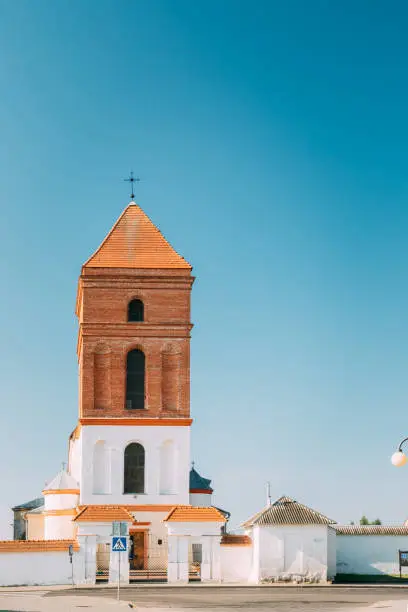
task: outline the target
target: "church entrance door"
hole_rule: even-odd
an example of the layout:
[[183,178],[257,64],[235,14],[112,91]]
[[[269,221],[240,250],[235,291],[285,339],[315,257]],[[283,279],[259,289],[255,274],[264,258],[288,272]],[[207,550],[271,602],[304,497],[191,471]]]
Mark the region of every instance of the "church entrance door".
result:
[[149,530],[131,530],[130,534],[129,565],[129,582],[167,582],[167,539],[166,534],[161,534],[153,533]]
[[144,565],[145,557],[145,531],[134,532],[134,533],[130,535],[131,544],[130,555],[130,570],[141,570],[145,569]]

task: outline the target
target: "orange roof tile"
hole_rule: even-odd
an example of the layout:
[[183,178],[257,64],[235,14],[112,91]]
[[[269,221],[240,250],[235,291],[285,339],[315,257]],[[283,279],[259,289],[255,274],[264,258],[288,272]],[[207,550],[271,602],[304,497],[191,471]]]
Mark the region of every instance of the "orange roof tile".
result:
[[239,546],[252,546],[252,541],[250,537],[246,535],[224,534],[221,540],[221,545],[230,546],[230,545]]
[[108,505],[88,505],[81,509],[73,520],[73,521],[84,522],[110,522],[117,521],[133,523],[134,520],[132,516],[124,507]]
[[77,541],[73,540],[11,540],[9,541],[0,541],[0,553],[4,553],[8,552],[12,553],[35,552],[50,552],[67,551],[70,545],[73,545],[74,551],[79,551],[79,545]]
[[174,250],[151,220],[137,204],[131,202],[125,209],[100,246],[84,265],[84,268],[138,268],[191,269],[191,265]]
[[223,514],[215,507],[203,507],[181,506],[175,506],[163,520],[165,522],[225,522],[226,520]]

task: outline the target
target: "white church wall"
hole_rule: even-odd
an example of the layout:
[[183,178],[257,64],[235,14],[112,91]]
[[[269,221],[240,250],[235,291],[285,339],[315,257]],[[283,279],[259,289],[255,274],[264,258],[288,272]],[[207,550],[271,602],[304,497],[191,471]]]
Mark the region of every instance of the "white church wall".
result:
[[395,574],[399,573],[398,550],[408,550],[408,536],[385,536],[367,535],[357,536],[336,535],[337,557],[337,574],[369,574],[373,575],[388,574]]
[[[81,427],[82,449],[80,488],[80,504],[113,504],[117,505],[140,504],[165,504],[172,505],[189,503],[190,428],[182,426],[135,426],[131,427],[125,426],[85,426]],[[124,494],[124,453],[126,446],[134,441],[143,445],[145,452],[145,494]],[[111,492],[107,494],[94,494],[93,489],[93,469],[94,447],[98,440],[104,440],[110,450]],[[172,441],[177,452],[177,466],[174,482],[174,494],[160,494],[160,450],[163,442]]]
[[321,580],[327,580],[328,554],[328,531],[327,526],[294,526],[265,526],[259,527],[259,573],[258,577],[260,581],[283,575],[298,575],[312,577]]
[[44,514],[42,513],[40,514],[26,514],[27,527],[26,536],[27,540],[44,540]]
[[69,540],[74,538],[75,529],[75,525],[71,520],[75,517],[73,515],[63,515],[49,516],[45,515],[44,520],[44,539],[49,540]]
[[78,504],[78,500],[79,498],[78,494],[68,494],[64,493],[62,494],[48,494],[44,495],[44,503],[45,511],[52,510],[60,510],[76,508]]
[[112,523],[100,523],[88,521],[83,522],[79,521],[76,522],[77,528],[77,533],[78,537],[92,535],[96,536],[98,543],[111,543],[112,533]]
[[198,493],[190,493],[189,500],[190,498],[190,503],[192,506],[199,507],[208,507],[212,505],[212,495],[210,494]]
[[173,440],[165,440],[160,447],[160,454],[159,491],[161,495],[166,494],[172,494],[176,492],[177,457],[178,453]]
[[[0,586],[33,585],[56,585],[72,584],[72,566],[69,560],[69,554],[65,551],[59,552],[42,552],[0,553]],[[74,561],[76,553],[74,553]]]
[[249,582],[252,565],[252,558],[253,550],[252,546],[221,545],[220,549],[221,557],[221,580],[226,583]]
[[81,431],[79,437],[74,439],[70,439],[69,446],[69,460],[68,464],[69,472],[78,483],[80,483],[81,473],[81,452],[82,444]]
[[225,524],[222,522],[204,522],[185,522],[171,521],[166,523],[168,532],[168,535],[189,536],[218,536],[221,540],[221,527]]
[[111,484],[110,463],[110,451],[107,446],[105,440],[99,440],[94,444],[93,455],[93,494],[109,494],[111,489],[110,484]]

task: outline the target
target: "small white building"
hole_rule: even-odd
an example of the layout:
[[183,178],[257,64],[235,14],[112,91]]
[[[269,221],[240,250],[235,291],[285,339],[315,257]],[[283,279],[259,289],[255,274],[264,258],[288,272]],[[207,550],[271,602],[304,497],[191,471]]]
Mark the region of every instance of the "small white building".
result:
[[255,583],[285,579],[321,581],[325,581],[335,576],[336,572],[336,533],[333,527],[335,521],[308,507],[303,505],[288,497],[283,496],[246,521],[243,525],[247,534],[252,539],[252,565],[248,581]]

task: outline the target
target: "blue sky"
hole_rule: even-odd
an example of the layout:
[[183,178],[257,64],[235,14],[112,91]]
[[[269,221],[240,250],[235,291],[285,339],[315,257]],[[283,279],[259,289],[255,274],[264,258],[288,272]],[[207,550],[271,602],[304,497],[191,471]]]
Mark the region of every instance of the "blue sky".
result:
[[407,72],[406,3],[369,0],[335,2],[215,1],[58,1],[0,1],[0,192],[2,237],[0,241],[1,411],[1,537],[7,536],[8,507],[36,496],[66,458],[67,438],[77,419],[77,386],[75,298],[79,269],[103,238],[128,202],[128,187],[122,180],[132,168],[141,178],[136,199],[178,251],[194,265],[192,365],[193,458],[200,473],[213,479],[216,504],[232,511],[234,524],[265,504],[265,482],[270,479],[273,497],[288,494],[340,521],[358,520],[361,515],[397,522],[408,517],[407,470],[392,468],[388,459],[398,441],[407,434],[408,308],[408,273]]

